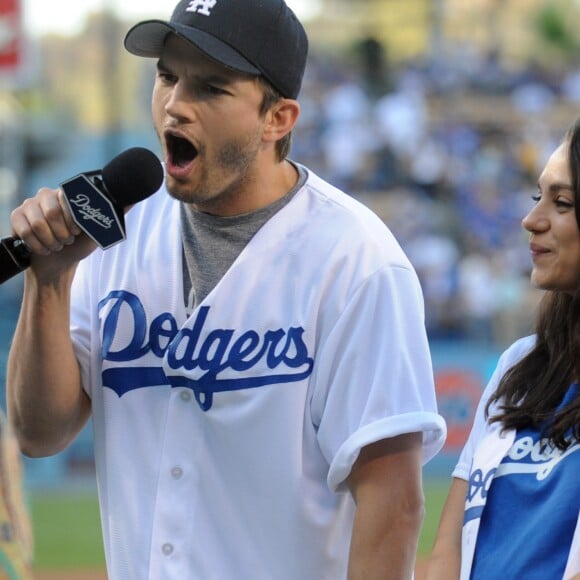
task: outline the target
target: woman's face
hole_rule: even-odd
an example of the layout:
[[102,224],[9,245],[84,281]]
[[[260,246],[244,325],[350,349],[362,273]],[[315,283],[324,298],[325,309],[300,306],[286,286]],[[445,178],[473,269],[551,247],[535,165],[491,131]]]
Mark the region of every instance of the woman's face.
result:
[[580,231],[576,220],[574,195],[568,156],[568,144],[564,143],[557,148],[549,159],[538,181],[538,192],[534,199],[535,205],[521,223],[530,234],[529,239],[531,255],[533,264],[531,276],[532,284],[539,289],[561,291],[573,293],[580,287]]

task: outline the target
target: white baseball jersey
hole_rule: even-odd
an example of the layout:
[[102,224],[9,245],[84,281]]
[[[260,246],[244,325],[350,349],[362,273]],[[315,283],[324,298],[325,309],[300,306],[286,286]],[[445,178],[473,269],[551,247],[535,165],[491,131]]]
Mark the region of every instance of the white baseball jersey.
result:
[[97,251],[80,265],[73,289],[72,331],[86,389],[91,398],[98,486],[108,572],[111,580],[338,580],[345,578],[354,505],[344,483],[363,445],[404,433],[422,431],[425,463],[442,448],[446,425],[437,412],[430,358],[424,325],[422,296],[416,274],[388,229],[370,210],[310,173],[307,182],[289,203],[260,229],[211,293],[188,318],[184,305],[179,204],[163,190],[131,210],[127,217],[127,241],[104,252]]

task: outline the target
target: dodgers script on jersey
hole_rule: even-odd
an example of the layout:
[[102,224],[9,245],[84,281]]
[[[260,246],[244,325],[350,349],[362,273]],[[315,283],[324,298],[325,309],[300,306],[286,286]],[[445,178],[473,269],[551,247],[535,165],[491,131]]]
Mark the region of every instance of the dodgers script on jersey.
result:
[[86,389],[92,401],[95,456],[108,572],[112,580],[240,580],[339,580],[345,577],[354,505],[344,483],[363,445],[408,432],[423,431],[425,463],[441,449],[446,425],[437,412],[429,350],[424,329],[422,296],[416,274],[384,223],[364,206],[311,174],[293,199],[260,229],[207,298],[188,317],[183,292],[179,204],[163,190],[132,209],[127,216],[127,241],[105,252],[97,251],[80,265],[73,288],[72,331]]

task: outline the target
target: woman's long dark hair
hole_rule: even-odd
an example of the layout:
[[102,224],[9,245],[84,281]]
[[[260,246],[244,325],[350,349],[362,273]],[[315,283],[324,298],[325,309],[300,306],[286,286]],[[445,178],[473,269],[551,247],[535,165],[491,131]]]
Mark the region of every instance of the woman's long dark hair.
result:
[[[554,412],[571,384],[580,381],[580,287],[574,295],[556,291],[547,291],[542,299],[536,325],[536,342],[534,348],[502,377],[497,389],[488,402],[485,413],[490,414],[491,405],[497,404],[496,413],[490,417],[490,422],[500,422],[504,430],[530,427],[543,428],[544,436],[555,446],[564,450],[570,445],[570,432],[573,438],[580,441],[580,396],[558,412]],[[569,146],[568,158],[571,174],[577,224],[580,230],[580,119],[578,119],[566,134],[565,141]]]

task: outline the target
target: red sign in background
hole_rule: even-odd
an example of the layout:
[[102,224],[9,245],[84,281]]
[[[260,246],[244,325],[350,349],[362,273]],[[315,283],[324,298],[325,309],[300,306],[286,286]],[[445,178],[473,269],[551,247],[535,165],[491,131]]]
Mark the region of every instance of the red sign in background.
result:
[[21,0],[0,0],[0,72],[15,72],[21,64],[22,34],[21,12]]
[[446,421],[448,430],[448,434],[444,450],[453,453],[458,453],[462,448],[471,430],[474,417],[484,386],[481,379],[476,372],[467,369],[447,367],[439,370],[435,373],[435,380],[439,411]]

